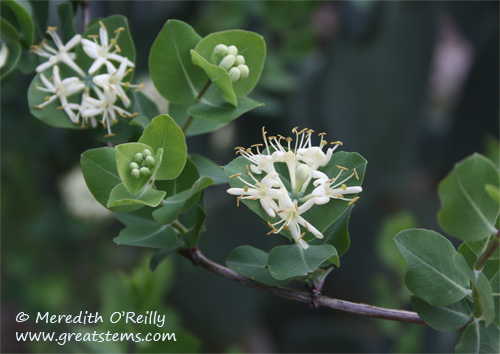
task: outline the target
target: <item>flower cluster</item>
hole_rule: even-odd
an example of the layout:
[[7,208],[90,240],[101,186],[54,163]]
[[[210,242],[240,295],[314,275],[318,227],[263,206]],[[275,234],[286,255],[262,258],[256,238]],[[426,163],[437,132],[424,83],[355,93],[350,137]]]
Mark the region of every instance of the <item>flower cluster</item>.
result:
[[[318,147],[312,145],[311,136],[314,131],[306,128],[299,131],[297,127],[292,130],[295,135],[295,140],[289,137],[277,136],[268,136],[263,127],[262,131],[265,148],[261,153],[262,144],[256,144],[247,149],[240,147],[236,148],[237,152],[246,158],[252,164],[247,169],[247,176],[253,180],[253,184],[241,177],[241,173],[229,177],[237,178],[244,184],[244,188],[229,188],[227,193],[238,196],[238,202],[243,199],[258,200],[265,211],[272,219],[278,216],[279,220],[274,223],[267,222],[272,229],[269,233],[278,233],[284,230],[289,230],[296,243],[305,249],[309,247],[303,238],[308,231],[318,238],[323,238],[322,233],[302,216],[307,211],[316,205],[322,205],[327,203],[332,199],[346,201],[350,204],[354,203],[360,197],[347,198],[346,195],[358,194],[363,190],[360,186],[345,186],[350,179],[360,180],[356,169],[350,170],[342,166],[336,166],[339,171],[333,178],[317,169],[325,166],[329,163],[333,153],[338,146],[342,145],[341,141],[332,142],[325,152],[324,147],[328,145],[324,133],[319,134],[321,140]],[[275,163],[285,163],[288,170],[290,190],[286,187],[275,167]],[[264,176],[260,181],[253,174]],[[306,230],[301,232],[301,227]],[[254,154],[252,147],[256,150]]]
[[134,178],[138,178],[141,176],[148,176],[152,173],[150,169],[154,167],[156,163],[151,151],[148,149],[144,149],[142,153],[135,154],[134,158],[134,162],[130,163],[131,174]]
[[238,51],[237,47],[233,45],[227,46],[223,44],[220,44],[214,47],[213,54],[214,59],[221,58],[221,59],[218,65],[220,67],[227,70],[230,77],[234,83],[240,79],[246,79],[249,75],[249,69],[247,65],[245,65],[245,59],[242,55],[238,55]]
[[[134,117],[138,113],[132,113],[117,105],[118,98],[126,109],[131,106],[131,101],[124,90],[131,87],[139,90],[143,85],[131,85],[130,82],[125,82],[125,77],[134,69],[134,64],[126,57],[119,54],[121,50],[117,43],[120,32],[125,29],[121,27],[115,30],[115,37],[110,39],[105,25],[100,21],[99,35],[89,35],[87,40],[78,34],[64,44],[58,34],[56,27],[48,27],[47,34],[51,35],[55,49],[44,40],[38,45],[32,46],[32,52],[48,60],[36,67],[36,72],[42,72],[39,77],[44,86],[38,85],[34,88],[52,94],[46,97],[44,102],[34,107],[40,110],[58,98],[64,112],[73,123],[80,124],[84,127],[89,126],[96,127],[99,119],[101,123],[107,130],[107,136],[112,136],[111,126],[117,122],[117,114],[122,117]],[[75,49],[80,43],[85,54],[93,61],[86,74],[77,63]],[[78,75],[63,78],[59,64],[64,64]],[[52,74],[50,78],[46,77],[43,72],[52,67]],[[74,99],[70,102],[69,97],[77,93],[81,95],[78,101]]]

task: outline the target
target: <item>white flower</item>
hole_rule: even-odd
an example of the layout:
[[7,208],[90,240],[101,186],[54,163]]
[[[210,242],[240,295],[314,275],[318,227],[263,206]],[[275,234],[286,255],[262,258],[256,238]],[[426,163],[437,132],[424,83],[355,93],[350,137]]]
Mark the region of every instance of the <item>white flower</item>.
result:
[[276,189],[272,187],[280,187],[280,184],[277,180],[279,174],[275,173],[266,175],[259,183],[250,172],[250,176],[255,180],[255,186],[249,183],[240,177],[241,174],[234,175],[230,177],[238,177],[246,186],[242,188],[231,188],[226,191],[230,194],[239,196],[238,202],[243,199],[259,200],[261,205],[268,215],[273,218],[276,216],[275,212],[279,210],[278,206],[274,200],[282,198],[282,194],[284,193],[283,189],[279,188]]
[[[129,59],[118,54],[120,51],[117,41],[119,34],[125,28],[121,27],[115,30],[116,35],[114,39],[109,40],[107,30],[104,24],[99,20],[100,27],[99,32],[99,36],[95,35],[88,36],[94,40],[92,41],[85,38],[81,40],[83,49],[88,56],[95,60],[88,71],[90,75],[94,73],[103,65],[108,66],[108,72],[111,72],[115,69],[110,60],[114,60],[120,63],[126,62],[126,66],[133,67],[135,66]],[[99,44],[96,38],[99,38],[100,42]]]
[[[279,210],[277,213],[281,220],[273,224],[269,223],[272,228],[271,233],[279,233],[284,228],[288,229],[296,243],[298,243],[302,248],[306,249],[310,246],[303,239],[306,233],[307,232],[300,232],[300,226],[302,226],[309,232],[319,239],[323,238],[323,234],[312,225],[305,220],[301,215],[306,211],[312,207],[313,203],[303,203],[300,207],[297,205],[297,201],[292,201],[287,192],[286,191],[280,196],[282,197],[278,200]],[[281,224],[281,228],[277,229],[274,227]]]
[[37,72],[41,72],[54,65],[60,62],[65,64],[82,76],[86,76],[81,68],[74,62],[76,55],[77,54],[68,52],[78,44],[79,44],[81,39],[81,35],[77,34],[65,44],[63,44],[61,39],[56,32],[57,28],[55,27],[48,27],[47,33],[51,36],[57,48],[57,50],[48,45],[46,40],[42,41],[41,45],[34,45],[31,50],[38,55],[44,57],[48,58],[48,61],[39,65],[36,69]]
[[87,121],[98,115],[102,115],[101,123],[106,128],[108,132],[107,136],[113,136],[111,129],[112,125],[118,122],[116,115],[116,113],[123,117],[132,117],[138,114],[133,114],[116,105],[115,104],[117,98],[116,93],[109,90],[102,91],[97,87],[93,86],[93,90],[97,93],[98,99],[94,98],[89,95],[85,95],[84,100],[81,106],[80,111],[81,116]]
[[[307,248],[308,244],[302,239],[308,231],[318,238],[323,238],[322,233],[301,215],[316,205],[326,204],[332,199],[346,201],[350,204],[354,203],[359,197],[348,199],[344,195],[360,193],[363,189],[359,186],[348,186],[344,184],[354,177],[359,181],[359,177],[355,168],[346,178],[347,167],[337,166],[341,171],[333,179],[317,169],[329,165],[334,150],[343,143],[337,141],[330,144],[334,145],[324,152],[322,148],[328,144],[324,139],[324,133],[318,134],[321,138],[319,146],[313,146],[311,140],[312,130],[307,128],[300,131],[296,127],[291,131],[296,134],[295,145],[291,137],[286,138],[280,135],[267,137],[265,128],[261,129],[265,146],[264,153],[259,150],[264,144],[256,144],[247,149],[238,146],[236,151],[253,164],[247,167],[247,175],[254,180],[255,184],[250,183],[241,178],[241,173],[230,177],[237,177],[246,185],[242,188],[229,188],[227,193],[238,196],[238,204],[241,199],[259,200],[261,205],[268,215],[273,218],[277,216],[281,219],[273,223],[268,223],[272,229],[269,233],[280,233],[283,229],[289,230],[295,240],[302,248]],[[287,165],[289,183],[283,183],[275,167],[276,163],[283,163]],[[250,171],[263,176],[261,182],[257,180]],[[307,188],[312,180],[314,188]],[[252,148],[256,148],[256,153],[252,152]],[[313,190],[306,195],[306,190]],[[301,227],[305,229],[302,233]]]
[[3,68],[7,61],[9,51],[6,44],[5,45],[5,41],[2,41],[1,47],[0,50],[0,68]]
[[115,92],[122,101],[125,107],[129,107],[131,102],[124,90],[122,86],[126,88],[133,87],[137,88],[137,92],[144,85],[132,85],[128,82],[122,82],[125,76],[133,70],[131,69],[127,69],[128,63],[124,60],[117,69],[111,64],[108,65],[108,74],[104,74],[98,75],[93,78],[93,82],[97,85],[101,87],[106,91],[107,90]]
[[[40,109],[49,104],[58,97],[61,103],[61,107],[66,113],[73,123],[75,123],[79,120],[73,111],[73,109],[79,110],[79,106],[68,102],[68,97],[84,89],[85,85],[79,78],[75,77],[66,78],[61,80],[59,68],[56,64],[53,68],[53,77],[49,80],[41,73],[40,77],[45,87],[35,86],[36,90],[52,93],[52,96],[47,96],[44,103],[43,103],[34,107]],[[53,83],[50,81],[53,80]]]

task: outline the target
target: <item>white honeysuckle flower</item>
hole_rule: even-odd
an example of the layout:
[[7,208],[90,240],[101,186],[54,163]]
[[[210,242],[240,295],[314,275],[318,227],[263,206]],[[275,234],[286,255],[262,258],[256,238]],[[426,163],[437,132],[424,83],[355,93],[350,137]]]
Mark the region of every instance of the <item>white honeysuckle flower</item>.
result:
[[[299,244],[302,248],[306,249],[310,246],[303,239],[306,233],[307,232],[300,232],[300,226],[302,226],[309,232],[319,239],[323,239],[323,234],[301,216],[303,213],[312,207],[315,203],[306,203],[300,206],[297,205],[297,201],[293,201],[289,196],[286,190],[278,201],[279,209],[277,213],[281,220],[273,224],[269,223],[269,224],[273,229],[270,233],[279,233],[282,229],[287,228],[290,232],[295,242]],[[276,229],[275,227],[281,224],[280,228]]]
[[129,107],[131,102],[127,95],[122,87],[128,88],[131,87],[136,88],[136,91],[140,90],[143,86],[142,84],[138,85],[132,85],[128,82],[123,82],[124,77],[128,74],[134,69],[127,69],[128,65],[127,61],[123,61],[117,70],[112,64],[108,64],[108,74],[104,74],[98,75],[93,78],[93,82],[97,85],[106,90],[114,91],[117,95],[122,101],[125,107]]
[[[277,173],[267,174],[259,183],[251,173],[248,174],[255,180],[255,185],[253,185],[241,178],[241,174],[237,174],[230,177],[237,177],[246,185],[242,188],[229,188],[227,191],[229,194],[239,196],[238,203],[242,199],[259,200],[261,205],[268,215],[274,218],[279,209],[274,199],[279,199],[283,197],[282,194],[287,192],[280,188],[281,186],[279,182],[279,176]],[[272,188],[277,187],[279,188]]]
[[[107,30],[102,21],[99,21],[100,26],[99,32],[99,36],[95,35],[90,35],[91,40],[85,38],[81,39],[83,49],[88,56],[95,60],[88,71],[89,75],[95,73],[102,65],[106,65],[109,73],[111,67],[115,67],[111,64],[111,60],[121,63],[125,62],[127,66],[134,67],[134,64],[127,58],[118,54],[121,50],[117,44],[117,40],[120,32],[125,29],[121,27],[115,30],[116,35],[114,39],[109,39]],[[97,38],[99,38],[100,43],[98,43]]]
[[[69,103],[67,98],[72,95],[81,91],[85,88],[85,84],[76,77],[72,77],[61,80],[59,68],[56,64],[53,68],[53,75],[51,79],[47,79],[43,74],[40,74],[40,79],[45,86],[35,86],[35,90],[38,90],[46,92],[53,94],[46,97],[45,102],[34,107],[38,109],[41,109],[56,99],[59,98],[61,104],[60,108],[64,110],[73,123],[77,123],[78,119],[76,114],[72,111],[74,110],[79,111],[79,105],[73,103]],[[53,83],[50,81],[53,80]]]
[[40,45],[32,45],[31,51],[40,56],[48,58],[49,60],[37,66],[36,71],[39,72],[43,71],[60,62],[65,64],[82,76],[86,76],[81,68],[75,63],[76,54],[68,52],[81,42],[81,35],[77,34],[73,37],[64,45],[56,31],[58,27],[49,27],[46,33],[51,36],[57,48],[57,50],[48,45],[46,40],[43,40]]
[[355,169],[353,171],[350,175],[339,182],[336,182],[346,169],[338,166],[340,170],[339,174],[334,178],[330,179],[327,175],[319,171],[314,171],[313,178],[317,179],[313,182],[313,186],[317,186],[310,195],[314,198],[315,204],[320,205],[328,203],[332,199],[338,199],[348,201],[350,205],[360,198],[357,197],[350,199],[344,197],[345,195],[352,194],[357,194],[363,191],[361,186],[351,186],[347,187],[344,183],[354,177],[359,178]]
[[6,41],[2,41],[1,47],[0,50],[0,68],[3,68],[5,65],[6,64],[9,52],[9,51],[5,42]]
[[109,90],[102,91],[94,85],[93,90],[97,93],[98,99],[91,97],[90,95],[86,95],[80,111],[82,118],[87,121],[101,114],[101,124],[107,129],[108,133],[106,136],[111,136],[115,135],[111,131],[111,126],[118,122],[116,115],[116,113],[123,117],[133,117],[137,115],[137,113],[131,113],[116,105],[115,104],[117,97],[116,93]]
[[[230,177],[237,177],[246,185],[242,188],[229,188],[227,193],[238,196],[238,204],[241,199],[259,200],[263,208],[269,216],[273,218],[277,216],[281,219],[273,223],[268,223],[272,229],[269,233],[279,233],[284,229],[290,231],[296,243],[305,249],[309,245],[302,239],[308,231],[318,238],[323,238],[322,233],[307,221],[302,214],[316,205],[326,204],[332,199],[347,201],[349,205],[355,202],[359,197],[348,199],[344,195],[361,193],[362,189],[359,185],[347,187],[345,183],[354,177],[360,180],[355,168],[351,172],[345,167],[337,166],[340,171],[333,179],[317,169],[329,165],[334,150],[343,143],[339,141],[330,144],[334,145],[324,152],[322,148],[328,144],[324,138],[324,133],[318,134],[321,138],[319,146],[312,146],[311,136],[314,131],[306,128],[299,131],[297,127],[291,129],[296,136],[294,145],[292,138],[279,135],[267,137],[264,126],[262,132],[265,149],[262,153],[259,148],[264,144],[255,144],[248,149],[237,147],[237,152],[252,163],[247,169],[247,175],[255,181],[254,185],[241,178],[241,174],[237,174]],[[287,166],[290,183],[285,184],[276,170],[275,163],[283,163]],[[250,171],[263,176],[261,182],[257,180]],[[307,188],[312,180],[314,188]],[[256,153],[252,152],[252,148],[256,148]],[[313,190],[306,194],[306,190]],[[305,229],[301,234],[301,227]]]

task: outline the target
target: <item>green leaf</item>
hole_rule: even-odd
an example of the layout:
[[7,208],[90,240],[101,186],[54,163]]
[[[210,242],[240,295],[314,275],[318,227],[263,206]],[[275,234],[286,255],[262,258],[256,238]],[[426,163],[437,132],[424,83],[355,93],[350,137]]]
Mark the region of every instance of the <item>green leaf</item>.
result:
[[31,17],[31,6],[29,2],[25,1],[3,0],[2,2],[10,8],[14,14],[17,21],[21,30],[23,39],[23,44],[26,48],[33,44],[34,32],[34,24]]
[[500,190],[498,187],[491,184],[486,184],[485,186],[485,190],[488,195],[498,204],[500,205]]
[[475,288],[479,296],[478,302],[479,300],[484,313],[485,322],[487,326],[492,322],[495,316],[492,290],[489,282],[486,277],[483,273],[477,273],[472,270],[467,263],[467,262],[463,255],[457,252],[453,257],[453,262],[457,270],[463,275],[468,278]]
[[167,225],[152,225],[146,224],[144,225],[136,225],[124,228],[120,233],[118,237],[114,238],[114,242],[119,245],[141,246],[146,247],[168,249],[175,245],[177,241],[177,233],[173,228]]
[[474,321],[470,323],[462,334],[456,347],[455,348],[455,353],[497,353],[499,348],[498,345],[498,341],[500,337],[500,327],[493,325],[486,327],[483,321]]
[[[124,185],[130,193],[135,194],[139,192],[150,180],[154,180],[157,173],[162,162],[163,149],[157,149],[143,143],[127,143],[116,146],[116,164],[119,175]],[[135,163],[140,167],[147,167],[145,163],[145,158],[142,154],[144,150],[149,150],[152,154],[154,156],[155,164],[154,168],[150,168],[150,174],[146,175],[141,175],[137,178],[131,175],[132,172],[131,163]],[[139,161],[135,160],[137,153],[144,157]]]
[[[224,126],[228,123],[218,123],[208,120],[200,118],[195,118],[192,122],[189,128],[185,133],[186,136],[194,136],[210,132],[215,131]],[[171,103],[169,106],[169,112],[170,114],[179,126],[184,126],[188,119],[187,109],[192,105],[190,104],[175,104]]]
[[[466,244],[474,254],[478,257],[486,251],[492,242],[495,242],[496,237],[498,236],[494,235],[490,235],[490,236],[480,241],[470,242],[466,242]],[[496,248],[498,249],[489,257],[489,260],[495,260],[500,259],[500,249]]]
[[190,154],[189,158],[196,166],[199,172],[200,176],[204,176],[208,177],[212,179],[214,183],[214,185],[218,185],[227,183],[227,178],[222,168],[207,158],[201,155],[195,154]]
[[200,205],[195,206],[197,207],[191,209],[186,213],[185,213],[181,219],[182,223],[187,227],[187,231],[182,238],[184,242],[186,247],[191,248],[195,246],[198,243],[199,235],[205,230],[204,225],[206,217],[206,213]]
[[10,37],[4,36],[5,31],[4,30],[7,26],[11,26],[2,18],[0,20],[0,30],[2,34],[2,38],[0,45],[3,45],[4,41],[8,52],[5,64],[0,68],[0,79],[2,79],[14,69],[15,69],[18,64],[21,54],[21,46],[17,40]]
[[[156,222],[160,224],[169,224],[175,220],[177,216],[180,212],[189,208],[187,205],[189,200],[203,189],[213,184],[213,182],[210,178],[202,177],[196,181],[189,190],[185,190],[166,199],[165,200],[162,207],[158,209],[153,212],[153,216]],[[195,200],[188,204],[193,205],[197,201]]]
[[136,206],[141,207],[145,205],[155,207],[159,205],[165,196],[166,192],[156,190],[149,184],[145,185],[141,190],[134,194],[130,193],[123,183],[120,183],[112,190],[107,204],[107,208],[112,208],[122,206]]
[[203,97],[199,103],[192,106],[187,110],[188,114],[197,118],[201,118],[220,123],[224,123],[229,122],[239,117],[245,113],[256,108],[265,105],[246,97],[237,98],[237,107],[235,107],[230,104],[215,97],[212,99],[209,97]]
[[270,251],[268,259],[268,267],[272,276],[278,280],[285,280],[297,276],[304,276],[318,268],[324,262],[337,255],[336,249],[330,245],[310,245],[308,249],[304,249],[297,244],[278,246]]
[[167,192],[167,196],[169,197],[187,190],[191,189],[194,183],[198,180],[200,176],[198,170],[193,162],[187,159],[185,166],[181,173],[177,178],[172,180],[168,180],[156,181],[155,185],[159,189]]
[[226,260],[226,265],[231,269],[239,274],[256,281],[269,286],[278,286],[286,284],[290,279],[280,281],[272,277],[267,267],[268,253],[248,245],[244,245],[236,248],[230,253]]
[[473,314],[467,299],[463,299],[447,306],[433,306],[415,296],[411,297],[412,304],[415,310],[424,321],[431,327],[439,331],[448,332],[460,329],[470,321]]
[[441,227],[448,233],[465,241],[477,241],[483,239],[496,232],[495,223],[500,213],[499,204],[495,202],[485,190],[485,185],[491,185],[498,189],[500,180],[499,173],[493,163],[481,155],[475,154],[456,164],[454,169],[441,183],[439,187],[439,193],[442,203],[438,216]]
[[245,79],[240,79],[231,85],[237,97],[245,96],[251,92],[259,80],[262,72],[266,55],[266,46],[263,37],[253,32],[238,30],[230,30],[210,34],[201,40],[194,49],[198,54],[206,60],[210,61],[212,57],[213,51],[216,45],[221,44],[228,46],[232,45],[236,46],[238,50],[238,54],[244,56],[245,62],[249,69],[249,76]]
[[181,21],[175,20],[168,20],[153,44],[149,58],[149,68],[151,78],[159,93],[171,102],[180,103],[195,102],[196,98],[203,87],[208,80],[208,78],[201,70],[197,70],[191,61],[191,57],[190,50],[194,48],[201,38],[194,30],[191,26]]
[[70,40],[75,34],[76,36],[76,31],[73,18],[74,16],[73,7],[70,2],[64,2],[57,5],[57,10],[60,21],[62,36],[63,41],[66,42]]
[[[500,268],[500,259],[497,259],[498,253],[498,249],[486,263],[482,271],[488,279],[492,279],[495,274],[497,273]],[[474,264],[477,260],[478,256],[475,253],[470,247],[469,249],[468,243],[463,242],[459,247],[458,252],[462,254],[471,268],[473,268]],[[484,241],[485,240],[481,241],[475,242],[472,244],[480,243]]]
[[222,68],[215,65],[211,64],[194,50],[190,51],[193,64],[199,66],[205,73],[214,84],[219,88],[222,93],[223,97],[231,104],[236,107],[238,104],[236,96],[233,90],[232,81],[226,70]]
[[134,102],[134,111],[147,118],[150,123],[152,118],[161,115],[156,104],[141,91],[137,91],[133,90]]
[[99,203],[106,207],[111,192],[121,181],[116,166],[116,152],[114,148],[105,147],[103,148],[94,149],[84,152],[81,156],[81,167],[85,181],[91,193]]
[[[348,229],[348,224],[350,216],[353,206],[351,205],[343,215],[339,218],[323,233],[324,237],[323,239],[315,239],[310,242],[314,245],[321,244],[329,244],[335,247],[338,253],[339,257],[343,255],[349,248],[350,244]],[[338,266],[340,265],[336,264]]]
[[457,253],[451,243],[445,238],[439,234],[433,231],[421,229],[411,229],[400,232],[396,235],[395,240],[396,244],[405,260],[407,265],[407,271],[405,277],[405,281],[408,288],[413,294],[430,304],[436,306],[447,306],[460,300],[471,293],[468,279],[456,270],[452,262],[453,256]]
[[153,208],[149,207],[144,207],[140,209],[132,212],[124,213],[119,213],[115,214],[115,217],[126,226],[140,225],[147,224],[158,224],[154,220],[152,216]]
[[187,150],[185,139],[182,131],[172,118],[168,115],[161,115],[154,118],[144,132],[138,143],[146,144],[155,149],[163,148],[164,153],[161,163],[155,177],[159,180],[170,180],[176,178],[182,171],[186,162]]
[[49,9],[49,0],[29,0],[33,11],[33,18],[36,31],[39,37],[43,37],[45,32],[47,28],[47,24]]

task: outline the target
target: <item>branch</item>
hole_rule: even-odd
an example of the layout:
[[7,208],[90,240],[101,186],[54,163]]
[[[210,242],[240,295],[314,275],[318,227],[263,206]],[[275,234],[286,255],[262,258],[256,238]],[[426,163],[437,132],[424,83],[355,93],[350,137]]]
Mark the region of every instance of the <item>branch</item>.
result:
[[[294,301],[306,303],[311,303],[313,299],[311,293],[303,292],[283,287],[278,287],[268,286],[257,282],[243,276],[226,267],[214,262],[207,258],[196,248],[182,250],[178,253],[192,261],[193,265],[198,265],[226,278],[255,289],[277,296]],[[402,322],[426,324],[415,312],[382,308],[365,304],[356,303],[332,298],[321,295],[313,300],[319,306],[365,316]]]

